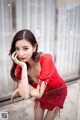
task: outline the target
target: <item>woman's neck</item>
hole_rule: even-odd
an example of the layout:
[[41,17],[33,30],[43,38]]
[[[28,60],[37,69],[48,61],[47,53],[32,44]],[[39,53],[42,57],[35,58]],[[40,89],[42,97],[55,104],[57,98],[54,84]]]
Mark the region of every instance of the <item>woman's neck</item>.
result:
[[36,61],[34,61],[31,59],[27,62],[29,66],[29,68],[35,68],[35,66],[36,66],[38,62]]

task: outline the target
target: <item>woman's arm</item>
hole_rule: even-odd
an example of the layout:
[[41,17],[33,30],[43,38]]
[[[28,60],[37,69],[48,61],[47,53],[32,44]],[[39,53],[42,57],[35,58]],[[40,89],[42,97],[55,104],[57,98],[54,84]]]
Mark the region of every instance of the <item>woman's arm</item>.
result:
[[27,99],[29,96],[29,89],[28,78],[27,71],[27,67],[26,63],[22,62],[17,59],[17,55],[15,51],[12,55],[12,58],[15,63],[19,65],[22,69],[22,73],[21,80],[18,84],[18,91],[22,98],[23,97],[25,99]]
[[29,93],[31,94],[29,95],[37,98],[41,98],[45,90],[47,83],[46,81],[46,85],[44,81],[42,81],[40,86],[40,84],[38,84],[36,89],[31,89]]
[[22,68],[22,75],[20,83],[18,83],[18,87],[19,93],[24,99],[27,99],[29,96],[29,86],[27,72],[27,68],[26,63]]

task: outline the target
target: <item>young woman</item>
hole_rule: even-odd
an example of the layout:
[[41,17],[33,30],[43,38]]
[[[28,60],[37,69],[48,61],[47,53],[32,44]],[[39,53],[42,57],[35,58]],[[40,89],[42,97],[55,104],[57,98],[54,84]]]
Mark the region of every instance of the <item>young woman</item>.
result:
[[[17,82],[17,87],[15,91],[13,93],[11,99],[13,100],[16,96],[20,95],[21,96],[25,99],[28,99],[29,96],[35,97],[34,116],[34,120],[54,120],[55,117],[61,108],[63,108],[63,105],[65,101],[67,94],[67,88],[65,82],[59,75],[55,67],[54,63],[50,54],[44,54],[40,52],[36,51],[38,50],[38,45],[34,35],[33,34],[30,30],[29,30],[23,29],[25,30],[21,30],[16,33],[13,39],[10,51],[10,54],[13,61],[13,65],[11,69],[11,76],[13,80]],[[48,110],[45,116],[44,117],[44,112],[46,108]]]

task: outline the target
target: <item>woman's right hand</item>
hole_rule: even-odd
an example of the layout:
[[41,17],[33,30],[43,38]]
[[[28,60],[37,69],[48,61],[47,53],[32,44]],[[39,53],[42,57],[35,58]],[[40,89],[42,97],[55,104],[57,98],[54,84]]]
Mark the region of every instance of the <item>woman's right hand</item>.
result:
[[15,97],[18,97],[19,95],[18,87],[13,93],[11,97],[11,101],[13,101]]
[[17,64],[22,67],[27,67],[25,63],[20,61],[19,59],[18,61],[17,54],[18,53],[14,52],[11,57],[12,57],[12,60]]

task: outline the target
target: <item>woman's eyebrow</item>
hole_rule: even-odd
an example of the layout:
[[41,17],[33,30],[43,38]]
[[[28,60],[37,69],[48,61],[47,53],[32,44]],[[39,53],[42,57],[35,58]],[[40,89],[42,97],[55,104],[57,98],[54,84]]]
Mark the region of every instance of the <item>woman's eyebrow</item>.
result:
[[22,46],[25,47],[30,47],[28,46]]
[[[21,46],[24,47],[30,47],[28,46]],[[18,48],[20,47],[16,46],[14,47]]]

